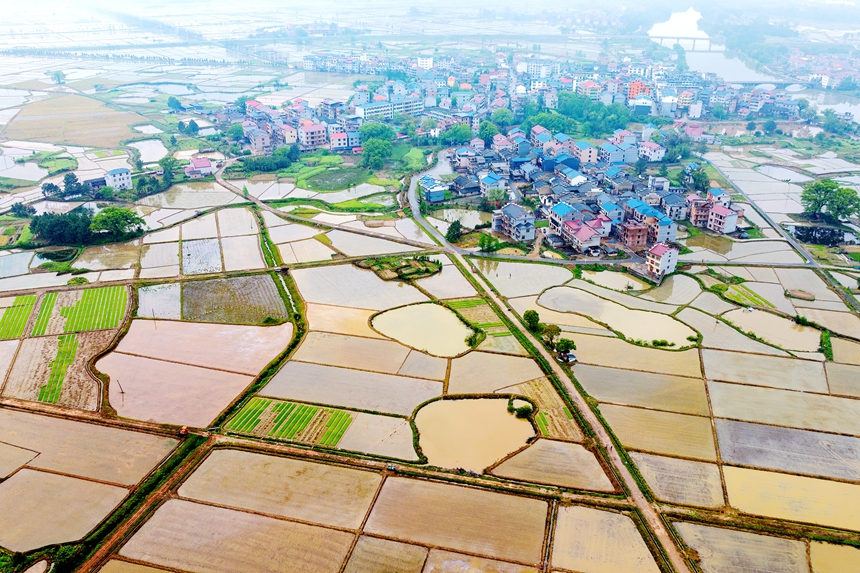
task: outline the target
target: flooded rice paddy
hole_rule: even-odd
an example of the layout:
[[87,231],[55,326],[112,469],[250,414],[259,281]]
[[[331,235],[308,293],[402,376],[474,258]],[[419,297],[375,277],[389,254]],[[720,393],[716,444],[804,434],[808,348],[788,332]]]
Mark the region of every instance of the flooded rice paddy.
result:
[[582,271],[582,277],[601,286],[622,292],[633,291],[638,291],[647,289],[648,285],[639,279],[626,273],[609,271],[603,271],[599,272],[591,271]]
[[453,312],[444,307],[434,304],[418,304],[383,312],[373,319],[372,326],[381,333],[405,345],[436,356],[453,357],[470,350],[465,340],[472,332]]

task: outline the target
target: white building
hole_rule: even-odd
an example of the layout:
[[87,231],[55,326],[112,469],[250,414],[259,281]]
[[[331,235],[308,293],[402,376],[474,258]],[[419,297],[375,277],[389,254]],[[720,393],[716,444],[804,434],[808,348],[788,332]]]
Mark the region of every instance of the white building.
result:
[[648,251],[646,255],[648,271],[653,277],[660,278],[675,271],[677,265],[679,250],[662,242],[656,244]]
[[105,175],[105,179],[106,185],[112,187],[117,190],[129,190],[133,188],[131,173],[129,169],[125,168],[118,168],[108,171]]
[[417,65],[419,69],[428,70],[433,68],[433,57],[420,57],[420,55],[417,59]]

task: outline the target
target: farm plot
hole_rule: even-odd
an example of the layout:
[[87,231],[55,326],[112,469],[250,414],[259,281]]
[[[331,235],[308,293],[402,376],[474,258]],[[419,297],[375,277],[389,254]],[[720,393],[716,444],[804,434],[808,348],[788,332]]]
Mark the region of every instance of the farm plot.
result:
[[448,394],[488,393],[510,386],[537,379],[543,377],[543,372],[533,359],[480,352],[471,352],[466,355],[452,360],[448,388]]
[[8,254],[4,256],[0,256],[0,278],[4,278],[28,274],[30,263],[33,258],[33,252],[23,252],[19,253]]
[[257,235],[259,231],[256,218],[252,212],[245,208],[240,208],[236,209],[223,209],[218,211],[217,214],[219,233],[222,238],[249,235]]
[[363,256],[372,256],[392,253],[413,252],[422,250],[421,248],[410,245],[383,239],[361,235],[350,232],[338,230],[333,230],[326,234],[334,248],[350,257]]
[[676,311],[679,306],[666,303],[655,302],[639,297],[604,288],[578,279],[574,279],[567,286],[585,291],[597,296],[603,299],[611,301],[630,309],[640,310],[654,312],[664,314],[670,314]]
[[19,340],[12,340],[0,341],[0,380],[5,380],[7,374],[12,365],[13,359],[18,348]]
[[170,228],[149,233],[143,237],[143,245],[155,244],[169,242],[178,242],[180,239],[180,226],[175,226]]
[[423,402],[442,394],[442,383],[412,378],[291,361],[286,364],[259,393],[264,396],[377,412],[382,412],[410,416],[416,407]]
[[579,444],[540,439],[524,449],[491,468],[488,473],[502,477],[524,481],[575,489],[603,491],[616,491],[594,454]]
[[423,406],[415,415],[415,424],[418,429],[420,446],[431,465],[448,468],[463,468],[479,472],[520,448],[535,434],[528,421],[517,418],[507,411],[507,401],[503,399],[463,399],[459,400],[439,400]]
[[541,306],[537,302],[538,296],[532,296],[507,299],[510,306],[522,317],[526,311],[531,310],[538,312],[542,322],[549,324],[556,324],[565,332],[571,332],[600,335],[615,337],[615,333],[585,317],[575,314],[554,311]]
[[707,416],[709,411],[704,382],[699,378],[690,378],[629,371],[584,365],[575,365],[574,370],[577,379],[589,394],[601,402],[635,406],[680,413]]
[[713,315],[718,315],[729,310],[736,308],[736,306],[723,300],[716,295],[710,292],[702,292],[690,305],[690,306]]
[[660,570],[632,519],[623,514],[575,506],[559,507],[552,554],[552,566],[574,571],[586,571],[590,573],[616,573],[622,571],[635,571],[639,573],[658,573]]
[[141,252],[140,264],[142,269],[159,268],[180,265],[179,242],[166,242],[164,243],[156,243],[148,245],[144,245]]
[[702,334],[702,347],[762,354],[768,354],[780,356],[788,356],[788,353],[750,338],[724,323],[718,319],[690,307],[684,309],[676,315],[678,319],[692,327]]
[[853,314],[848,312],[838,312],[830,310],[823,310],[807,308],[797,309],[799,314],[812,321],[835,333],[856,338],[860,338],[860,318]]
[[401,376],[411,376],[442,381],[446,378],[447,374],[448,361],[444,359],[427,355],[418,351],[412,350],[398,372]]
[[218,238],[218,232],[217,221],[215,213],[211,213],[189,221],[181,225],[181,233],[183,241],[203,239]]
[[860,530],[860,485],[843,483],[819,479],[727,466],[723,470],[729,503],[741,512],[788,520],[797,521],[853,530]]
[[168,500],[135,534],[119,552],[121,556],[150,563],[157,566],[213,573],[233,573],[237,571],[249,571],[268,573],[291,570],[306,573],[337,573],[349,551],[355,534],[340,531],[180,500]]
[[305,302],[374,310],[382,310],[427,301],[426,297],[412,286],[396,281],[382,281],[374,272],[358,268],[352,265],[335,265],[309,269],[300,269],[293,271],[293,276]]
[[3,391],[4,396],[26,400],[44,402],[84,410],[97,410],[100,400],[101,384],[88,373],[87,365],[90,360],[108,346],[116,334],[115,330],[100,331],[25,339],[22,344]]
[[219,239],[200,239],[202,240],[182,241],[182,274],[187,275],[218,273],[222,271],[221,253]]
[[221,239],[222,248],[224,260],[225,271],[249,270],[262,269],[266,267],[260,248],[259,238],[255,235],[245,236],[225,237]]
[[18,469],[26,464],[40,454],[34,451],[10,445],[0,442],[0,480],[7,478]]
[[860,344],[846,340],[837,338],[832,338],[831,340],[834,356],[834,360],[839,363],[856,365],[860,365]]
[[28,463],[28,467],[126,486],[130,486],[138,482],[178,444],[175,439],[103,426],[9,410],[0,410],[0,433],[5,443],[40,453]]
[[673,522],[674,526],[687,546],[695,550],[701,559],[700,565],[704,573],[732,573],[738,571],[753,573],[807,573],[808,569],[805,543],[795,540],[691,523]]
[[310,332],[292,358],[294,360],[392,374],[396,374],[403,364],[410,350],[396,342],[361,338],[328,333]]
[[827,362],[825,368],[827,374],[829,387],[832,394],[860,398],[860,366],[851,365]]
[[369,326],[371,316],[376,312],[369,310],[324,305],[309,303],[306,307],[306,316],[310,330],[370,338],[384,338]]
[[819,542],[810,542],[810,558],[813,573],[853,573],[852,570],[859,561],[860,556],[857,548],[845,545],[838,545]]
[[603,287],[623,292],[634,291],[643,291],[649,288],[648,284],[633,276],[623,272],[616,272],[609,270],[603,271],[582,271],[582,278],[592,282]]
[[829,289],[827,285],[813,270],[809,269],[775,268],[774,271],[785,290],[790,291],[802,291],[812,294],[817,301],[826,301],[841,302],[839,295]]
[[358,412],[349,414],[354,418],[337,445],[341,449],[356,451],[387,457],[411,460],[417,460],[417,455],[413,446],[413,433],[411,425],[405,419]]
[[291,323],[270,327],[264,327],[167,321],[134,320],[128,332],[114,352],[126,354],[255,376],[288,345],[292,335],[293,327]]
[[447,306],[457,311],[472,327],[486,331],[487,335],[478,347],[479,350],[524,356],[530,355],[523,347],[492,308],[482,299],[473,298],[450,301]]
[[722,460],[726,463],[783,471],[792,473],[856,481],[860,481],[860,466],[856,463],[860,458],[860,439],[851,437],[804,430],[784,428],[718,419],[715,424]]
[[184,498],[294,519],[305,522],[351,529],[359,528],[382,481],[380,474],[336,466],[232,450],[215,450],[179,489],[179,495]]
[[128,303],[129,293],[127,286],[114,286],[47,294],[41,297],[37,316],[32,335],[37,336],[48,334],[61,334],[106,329],[117,329],[124,318]]
[[209,207],[222,206],[238,199],[236,195],[216,182],[188,182],[172,186],[166,191],[145,197],[139,200],[136,204],[166,209],[189,210],[184,212],[181,220],[186,219],[194,214],[194,211]]
[[474,332],[463,324],[453,312],[439,304],[423,303],[386,311],[373,318],[372,327],[384,335],[405,345],[429,354],[442,357],[453,357],[471,350],[464,340]]
[[37,300],[35,295],[16,296],[10,305],[0,309],[0,340],[8,340],[18,338],[22,336]]
[[336,252],[326,245],[314,238],[305,240],[297,241],[291,243],[278,245],[282,260],[286,264],[303,263],[321,261],[330,261]]
[[522,563],[539,563],[548,506],[545,501],[450,485],[393,477],[385,481],[365,527],[365,532],[463,552]]
[[808,352],[813,352],[818,350],[820,342],[820,332],[813,328],[799,325],[788,319],[766,312],[757,311],[749,312],[739,309],[726,312],[723,317],[745,331],[753,333],[770,343],[789,350]]
[[507,394],[517,394],[530,398],[537,406],[537,412],[535,416],[535,421],[542,436],[562,440],[580,442],[584,441],[584,436],[572,413],[562,400],[558,393],[547,378],[543,377],[529,382],[500,389],[496,393]]
[[713,508],[721,507],[725,504],[719,468],[716,464],[711,464],[636,452],[630,452],[630,456],[658,500],[677,504]]
[[99,270],[114,269],[127,269],[133,267],[138,261],[140,245],[139,239],[131,242],[116,244],[87,247],[75,261],[73,267],[79,269]]
[[643,298],[657,302],[681,305],[688,304],[694,300],[701,292],[701,287],[695,279],[684,275],[673,275],[664,280],[660,286],[642,295]]
[[593,336],[577,336],[576,343],[578,348],[576,355],[581,363],[625,369],[643,371],[680,376],[693,377],[701,377],[701,372],[698,352],[694,349],[677,352],[671,352],[655,349],[639,347],[619,339]]
[[416,281],[417,285],[438,299],[448,299],[475,296],[476,292],[474,288],[462,274],[456,266],[448,265],[442,268],[440,272],[430,277]]
[[250,400],[240,412],[224,426],[230,432],[289,441],[295,441],[332,447],[337,447],[340,440],[353,421],[354,413],[309,405],[256,397]]
[[[29,469],[22,469],[0,485],[0,546],[13,551],[22,552],[53,544],[74,541],[82,538],[109,514],[129,493],[125,488]],[[52,503],[44,503],[49,498]]]
[[206,427],[253,381],[253,375],[218,370],[113,352],[96,362],[96,368],[110,377],[109,396],[111,405],[120,417],[168,424]]
[[481,259],[471,261],[478,269],[501,294],[506,297],[517,297],[529,295],[536,295],[548,288],[566,283],[573,278],[572,272],[563,267],[541,264],[499,262]]
[[650,343],[654,339],[668,341],[668,344],[678,347],[689,346],[688,337],[695,337],[696,333],[687,326],[671,317],[662,314],[628,309],[614,302],[608,301],[588,292],[568,287],[557,287],[544,292],[537,301],[540,305],[559,312],[572,312],[586,316],[607,325],[614,330],[622,332],[626,337]]
[[267,274],[196,281],[187,281],[182,284],[182,316],[184,320],[233,324],[262,324],[268,319],[279,321],[287,320],[289,316],[286,306],[271,276]]
[[828,387],[823,364],[819,362],[789,358],[775,357],[725,352],[716,350],[707,349],[702,351],[706,379],[787,389],[827,393]]
[[178,320],[182,318],[181,287],[181,283],[167,283],[165,284],[143,287],[138,288],[138,303],[137,316],[148,318],[173,319]]
[[666,455],[684,457],[706,461],[716,461],[716,453],[710,420],[706,417],[701,417],[603,404],[600,409],[604,417],[621,443],[627,448]]
[[270,226],[269,231],[269,238],[276,244],[280,244],[310,239],[321,233],[320,229],[299,224],[289,223],[281,219],[276,220],[281,223],[273,226],[270,222],[270,218],[275,216],[267,212],[263,216],[270,216],[266,220],[267,225]]
[[[428,548],[377,538],[362,536],[358,540],[343,573],[383,573],[387,572],[408,573],[422,573],[428,554]],[[438,571],[434,569],[426,569],[430,571]]]

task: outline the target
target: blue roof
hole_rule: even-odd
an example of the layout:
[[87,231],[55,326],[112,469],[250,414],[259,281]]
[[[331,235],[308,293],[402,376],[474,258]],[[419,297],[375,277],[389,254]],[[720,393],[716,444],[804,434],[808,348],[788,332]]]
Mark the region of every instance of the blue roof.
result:
[[563,133],[560,133],[556,134],[555,139],[560,142],[564,142],[570,140],[569,136]]
[[535,138],[539,141],[543,143],[548,143],[551,139],[551,138],[550,134],[546,132],[542,132],[535,136]]
[[575,144],[576,147],[580,149],[584,149],[593,148],[594,146],[588,142],[586,141],[577,141]]
[[575,210],[569,205],[565,203],[559,203],[552,207],[551,211],[555,214],[561,217],[565,216],[569,213]]
[[497,182],[501,180],[501,178],[498,174],[490,173],[481,179],[481,181],[488,184],[492,184]]
[[606,201],[606,202],[600,204],[601,208],[606,211],[610,211],[619,210],[619,207],[614,203],[610,201]]
[[621,169],[617,167],[610,167],[604,174],[608,177],[614,177],[619,174],[623,172],[622,171]]
[[113,175],[117,175],[130,173],[130,170],[126,168],[117,168],[106,172],[108,173],[106,174]]
[[721,189],[717,188],[713,188],[709,190],[709,193],[714,196],[726,195],[725,194],[725,192]]
[[601,149],[608,152],[619,151],[619,148],[614,145],[610,143],[607,142],[602,145],[601,144]]

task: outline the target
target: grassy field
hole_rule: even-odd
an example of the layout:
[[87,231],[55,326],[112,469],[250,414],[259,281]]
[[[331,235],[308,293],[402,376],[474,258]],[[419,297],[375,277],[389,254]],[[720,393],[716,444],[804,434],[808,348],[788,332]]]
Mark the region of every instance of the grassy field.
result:
[[84,290],[81,299],[73,306],[61,308],[60,313],[66,319],[65,328],[66,333],[118,327],[125,313],[127,302],[127,292],[124,286],[109,287]]
[[59,335],[59,344],[56,357],[50,364],[51,368],[48,383],[40,388],[39,392],[38,401],[50,403],[55,403],[59,400],[62,387],[66,374],[68,368],[74,360],[78,349],[78,343],[75,334]]
[[25,327],[31,312],[36,302],[36,295],[16,296],[12,307],[7,308],[0,319],[0,340],[19,338],[23,333]]
[[728,298],[743,305],[750,305],[755,306],[775,308],[775,306],[751,290],[741,285],[732,285],[725,293],[726,298]]
[[352,415],[348,412],[315,406],[256,397],[251,399],[233,419],[224,426],[226,430],[234,432],[286,440],[295,440],[335,447],[351,424],[353,419]]
[[141,135],[132,130],[129,125],[145,121],[144,117],[137,114],[117,111],[92,98],[76,95],[60,95],[24,106],[15,118],[4,130],[3,135],[11,139],[66,144],[73,144],[100,147],[116,147],[122,140]]
[[35,324],[31,336],[40,336],[45,334],[57,297],[57,293],[53,292],[45,295]]
[[373,172],[367,170],[351,168],[340,168],[336,169],[328,169],[302,180],[303,184],[301,186],[311,190],[320,191],[337,191],[346,189],[367,182],[370,178]]

